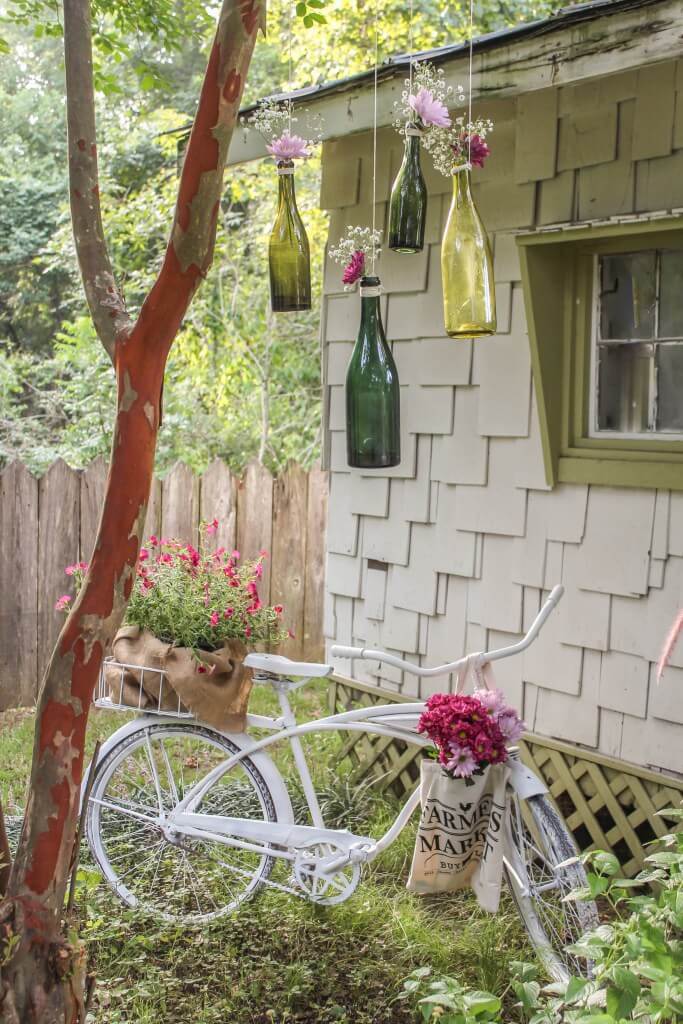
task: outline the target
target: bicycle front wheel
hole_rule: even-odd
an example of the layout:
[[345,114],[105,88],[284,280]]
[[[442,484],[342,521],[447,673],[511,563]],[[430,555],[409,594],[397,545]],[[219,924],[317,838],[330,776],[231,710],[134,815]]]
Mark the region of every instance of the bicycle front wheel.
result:
[[[583,933],[599,924],[597,909],[593,901],[563,901],[564,897],[573,891],[587,886],[586,872],[580,862],[564,863],[578,856],[575,844],[562,819],[547,796],[539,794],[521,802],[516,794],[512,794],[510,812],[511,837],[516,852],[506,869],[508,883],[531,941],[543,965],[554,980],[566,982],[571,975],[590,976],[591,965],[566,951],[565,947],[577,941]],[[522,871],[514,871],[516,857],[521,863]]]
[[[215,841],[175,834],[163,827],[163,819],[193,786],[240,749],[221,734],[196,724],[178,725],[155,724],[135,732],[116,745],[98,765],[87,812],[87,838],[94,857],[110,886],[127,905],[140,908],[170,922],[200,923],[226,915],[251,896],[267,879],[274,865],[272,856],[237,849]],[[276,821],[274,798],[261,774],[251,760],[245,757],[216,781],[194,809],[199,813],[247,818],[257,821]]]

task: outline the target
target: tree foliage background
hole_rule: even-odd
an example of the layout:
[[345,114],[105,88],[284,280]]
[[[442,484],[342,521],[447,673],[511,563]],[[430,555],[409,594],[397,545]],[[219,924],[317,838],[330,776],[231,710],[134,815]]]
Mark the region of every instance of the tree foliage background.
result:
[[[59,455],[76,468],[109,451],[114,403],[114,375],[88,319],[71,239],[65,161],[65,112],[60,0],[9,0],[0,18],[0,316],[0,464],[16,456],[40,473]],[[319,455],[321,405],[318,324],[326,219],[318,209],[320,162],[318,155],[297,172],[297,193],[311,242],[314,300],[310,313],[273,317],[269,312],[267,241],[278,195],[272,160],[231,169],[226,179],[214,264],[178,337],[167,371],[157,465],[161,473],[180,458],[199,471],[218,455],[237,470],[255,456],[277,471],[291,457],[307,465]],[[163,254],[176,186],[178,133],[193,114],[214,21],[215,4],[191,0],[94,0],[100,165],[106,229],[115,265],[130,308],[135,312]],[[257,45],[245,96],[245,103],[287,89],[291,32],[294,87],[341,77],[366,69],[374,43],[374,4],[366,0],[331,0],[324,9],[325,23],[305,28],[293,14],[291,0],[272,0],[268,38]],[[463,2],[424,0],[414,4],[413,42],[416,49],[439,46],[465,39],[470,8]],[[475,31],[485,32],[552,13],[557,0],[477,0]],[[410,35],[408,0],[379,0],[381,60],[408,50]]]

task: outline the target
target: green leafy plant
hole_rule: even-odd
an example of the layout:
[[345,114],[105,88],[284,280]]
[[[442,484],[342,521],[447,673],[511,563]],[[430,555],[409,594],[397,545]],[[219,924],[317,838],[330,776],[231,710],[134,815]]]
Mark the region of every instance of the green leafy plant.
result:
[[415,1001],[423,1023],[437,1021],[441,1024],[476,1024],[480,1022],[497,1021],[502,1005],[501,999],[488,992],[471,990],[452,977],[448,976],[432,979],[430,967],[416,969],[404,982],[403,997]]

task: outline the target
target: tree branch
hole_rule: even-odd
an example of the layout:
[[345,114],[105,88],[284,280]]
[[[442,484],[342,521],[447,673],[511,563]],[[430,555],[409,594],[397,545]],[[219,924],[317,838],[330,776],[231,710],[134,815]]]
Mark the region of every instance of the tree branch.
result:
[[89,0],[64,0],[64,25],[68,142],[69,190],[74,239],[88,305],[98,336],[113,362],[116,341],[130,330],[132,322],[127,312],[124,299],[116,281],[104,237],[101,213],[96,137],[94,88],[92,66],[92,44]]

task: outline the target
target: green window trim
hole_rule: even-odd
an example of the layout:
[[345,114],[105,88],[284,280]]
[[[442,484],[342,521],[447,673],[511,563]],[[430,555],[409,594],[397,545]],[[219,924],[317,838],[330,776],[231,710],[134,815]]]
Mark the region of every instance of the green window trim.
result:
[[645,221],[590,225],[517,236],[534,380],[538,407],[546,480],[552,486],[559,482],[683,490],[683,441],[658,438],[638,439],[588,436],[588,409],[591,384],[591,354],[595,256],[604,253],[683,246],[683,215]]

